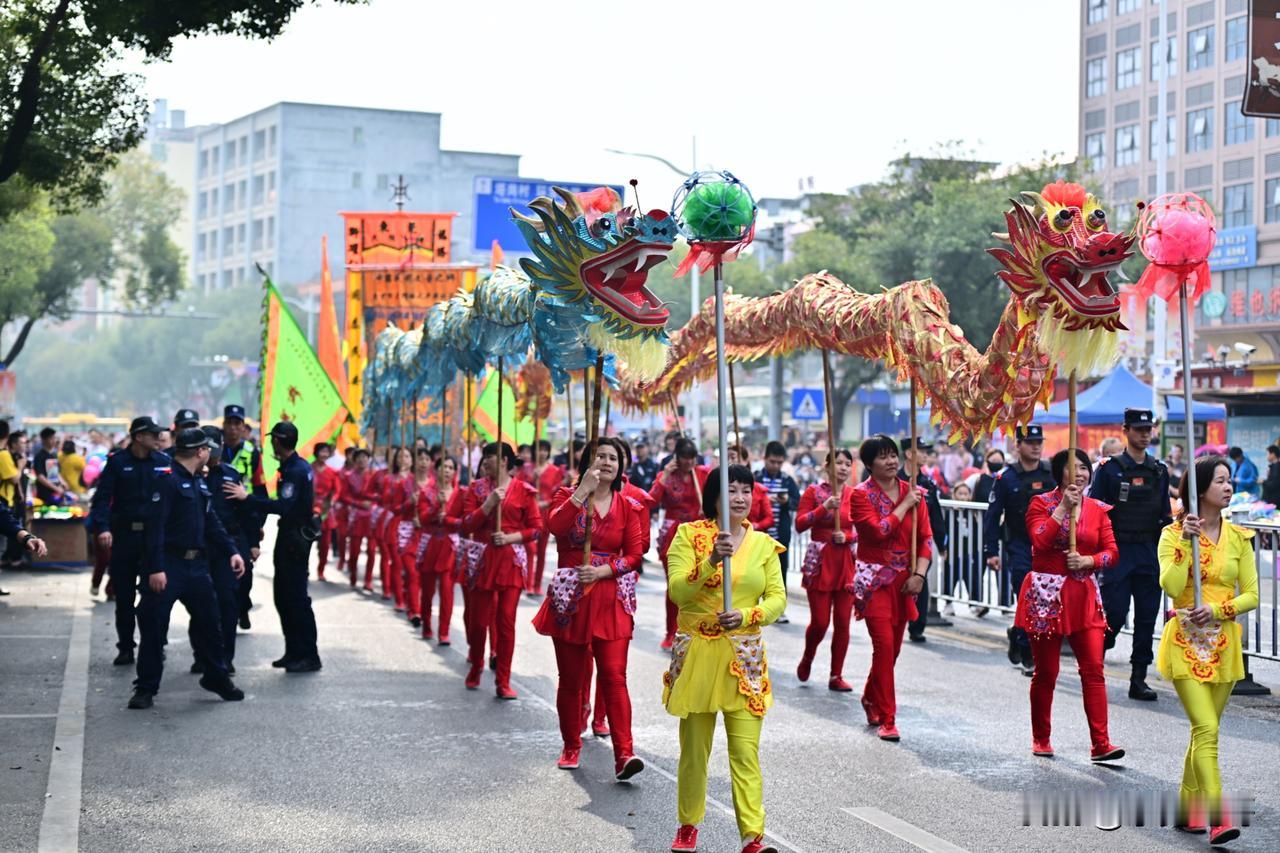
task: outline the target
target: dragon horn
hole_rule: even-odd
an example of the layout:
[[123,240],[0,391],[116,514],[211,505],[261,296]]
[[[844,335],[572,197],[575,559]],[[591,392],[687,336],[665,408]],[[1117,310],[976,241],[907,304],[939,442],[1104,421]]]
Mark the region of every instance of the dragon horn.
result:
[[1047,209],[1043,196],[1039,192],[1029,191],[1024,191],[1019,194],[1032,204],[1033,208],[1039,211],[1043,211]]
[[559,187],[552,187],[552,190],[565,202],[564,206],[570,218],[573,219],[583,214],[583,210],[575,194],[569,190]]
[[508,208],[511,215],[515,220],[523,222],[529,225],[539,231],[543,230],[542,222],[538,218],[525,215],[520,213],[513,208]]

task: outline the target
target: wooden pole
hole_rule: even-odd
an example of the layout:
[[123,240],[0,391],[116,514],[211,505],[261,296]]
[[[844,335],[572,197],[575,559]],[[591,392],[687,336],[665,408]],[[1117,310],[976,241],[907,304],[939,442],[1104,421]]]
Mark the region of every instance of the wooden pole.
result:
[[468,374],[464,378],[465,407],[463,414],[463,428],[460,432],[464,440],[464,445],[460,460],[461,464],[467,466],[467,479],[469,483],[474,475],[470,468],[470,449],[473,441],[472,428],[472,401],[473,391],[472,378]]
[[676,427],[678,432],[683,436],[684,430],[676,399],[674,393],[669,390],[667,395],[676,423]]
[[[909,468],[909,475],[910,479],[909,488],[916,489],[919,472],[919,458],[917,425],[916,421],[917,413],[917,383],[913,375],[910,385],[910,401],[909,406],[910,428],[911,464]],[[918,554],[919,505],[912,510],[911,556],[911,560],[908,571],[915,573]]]
[[[1070,373],[1068,380],[1069,426],[1069,452],[1068,461],[1065,467],[1069,483],[1075,483],[1074,469],[1076,462],[1077,438],[1078,419],[1077,412],[1077,376],[1074,370]],[[1075,551],[1077,543],[1076,516],[1079,507],[1069,515],[1068,529],[1069,551]]]
[[831,403],[832,399],[832,383],[829,351],[824,349],[822,353],[824,389],[826,409],[827,432],[829,451],[828,475],[829,479],[829,487],[840,503],[837,504],[835,529],[840,530],[840,513],[844,490],[843,485],[838,496],[835,491],[836,469],[836,448],[833,411]]
[[732,411],[733,428],[735,436],[735,444],[741,446],[742,440],[738,416],[738,408],[736,402],[736,389],[734,375],[733,363],[729,362],[727,366],[728,370],[728,380]]
[[[503,437],[502,417],[503,413],[503,359],[500,355],[497,364],[497,390],[498,394],[497,413],[497,449],[496,482],[498,488],[502,488],[506,466]],[[500,500],[497,507],[496,516],[495,533],[502,533],[502,501]]]
[[[603,354],[598,354],[594,372],[594,391],[587,428],[589,444],[598,440],[599,417],[601,409],[602,399],[604,358]],[[592,524],[595,511],[594,505],[595,497],[594,494],[588,496],[584,509],[586,513],[584,533],[583,566],[590,566],[590,560],[592,537]]]
[[440,447],[442,455],[448,456],[448,386],[444,387],[442,394],[441,431]]

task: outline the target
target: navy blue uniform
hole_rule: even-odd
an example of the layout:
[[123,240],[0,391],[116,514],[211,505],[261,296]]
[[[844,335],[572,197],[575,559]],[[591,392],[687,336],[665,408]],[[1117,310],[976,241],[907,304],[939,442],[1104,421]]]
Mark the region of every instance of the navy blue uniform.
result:
[[273,587],[274,597],[285,639],[285,659],[303,661],[318,659],[316,624],[308,591],[308,565],[311,542],[302,531],[311,524],[314,507],[314,476],[312,466],[295,452],[281,463],[276,500],[252,494],[246,502],[256,512],[279,515],[279,520],[273,558],[275,573]]
[[[1055,489],[1057,484],[1047,463],[1041,461],[1034,469],[1026,470],[1019,461],[1002,469],[996,477],[992,486],[984,521],[983,559],[999,556],[1001,541],[1005,543],[1002,566],[1010,582],[1009,591],[1002,594],[1002,604],[1007,606],[1016,601],[1024,579],[1031,568],[1031,547],[1025,519],[1032,497]],[[1013,632],[1020,647],[1030,648],[1024,630],[1014,627]]]
[[1104,609],[1108,626],[1104,647],[1113,648],[1117,634],[1124,626],[1132,598],[1134,614],[1133,647],[1130,664],[1144,669],[1153,662],[1153,635],[1161,601],[1157,547],[1162,528],[1171,522],[1168,469],[1163,463],[1147,453],[1139,463],[1126,452],[1112,457],[1098,467],[1088,495],[1112,506],[1110,516],[1119,552],[1118,564],[1099,575]]
[[[251,547],[257,547],[261,520],[243,504],[229,500],[223,492],[224,483],[242,483],[241,474],[226,462],[209,465],[205,481],[214,512],[247,564]],[[229,666],[234,662],[237,623],[240,612],[237,590],[239,585],[249,574],[236,579],[231,568],[230,555],[214,545],[211,551],[210,572],[217,600],[224,655]]]
[[135,607],[139,576],[146,570],[145,531],[157,480],[171,472],[171,460],[165,453],[154,451],[139,459],[130,449],[114,451],[109,457],[98,479],[90,510],[89,527],[93,536],[108,531],[113,536],[108,572],[115,592],[115,622],[118,638],[117,646],[122,652],[134,649]]
[[[163,670],[163,652],[172,606],[181,600],[191,614],[194,652],[206,675],[224,681],[228,676],[223,650],[217,602],[210,572],[210,552],[226,555],[238,554],[238,548],[215,515],[206,482],[180,464],[174,464],[170,475],[157,477],[150,500],[138,617],[141,640],[138,658],[136,688],[157,693]],[[152,590],[148,580],[153,572],[164,572],[167,586],[160,593]]]
[[[258,475],[261,470],[261,452],[254,444],[248,454],[240,453],[245,447],[245,441],[233,446],[224,445],[221,455],[222,460],[229,464],[247,455],[247,463],[239,460],[240,467],[230,465],[241,475],[241,482],[251,483],[250,491],[253,495],[266,498],[268,494]],[[239,580],[237,586],[237,595],[239,615],[246,619],[252,607],[251,594],[253,583],[253,563],[250,552],[246,551],[242,554],[246,565],[246,572]],[[262,528],[265,522],[265,515],[255,511],[251,516],[246,514],[245,523],[255,527],[254,536],[259,539]],[[259,547],[256,541],[252,547]]]
[[[916,485],[925,490],[925,502],[935,544],[939,552],[945,553],[949,531],[944,521],[939,498],[939,489],[936,482],[922,472],[917,472]],[[930,599],[928,576],[926,573],[920,591],[917,595],[918,618],[908,624],[908,632],[914,637],[922,637],[927,623]],[[905,467],[898,473],[901,480],[908,482],[909,478]],[[912,566],[909,570],[914,572],[916,567]]]

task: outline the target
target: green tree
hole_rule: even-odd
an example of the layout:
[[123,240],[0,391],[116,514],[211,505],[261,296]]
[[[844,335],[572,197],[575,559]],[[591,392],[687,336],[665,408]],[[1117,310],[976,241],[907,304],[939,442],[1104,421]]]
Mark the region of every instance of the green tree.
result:
[[[204,34],[229,34],[268,39],[278,35],[291,17],[307,0],[187,0],[157,3],[153,0],[12,0],[0,6],[0,148],[0,185],[17,178],[22,185],[47,191],[58,207],[69,208],[99,200],[105,192],[104,175],[117,156],[135,147],[143,136],[147,105],[137,76],[113,71],[129,52],[139,52],[150,61],[166,59],[176,39]],[[0,209],[1,218],[21,208]]]

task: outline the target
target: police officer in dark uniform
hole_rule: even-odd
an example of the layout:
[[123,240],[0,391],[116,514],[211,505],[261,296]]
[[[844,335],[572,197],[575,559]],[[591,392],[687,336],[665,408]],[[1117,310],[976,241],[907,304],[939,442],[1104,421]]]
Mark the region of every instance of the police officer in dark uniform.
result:
[[202,474],[209,457],[209,439],[198,427],[180,430],[174,446],[175,458],[170,474],[156,477],[149,501],[145,538],[146,558],[143,567],[143,583],[138,615],[141,639],[134,693],[127,706],[131,709],[150,708],[159,689],[163,668],[163,650],[173,604],[181,600],[191,614],[194,651],[204,670],[199,685],[228,701],[239,701],[245,696],[230,679],[224,657],[216,597],[210,571],[210,559],[226,558],[234,575],[244,574],[244,563],[235,543],[227,534],[213,510],[212,501]]
[[1089,496],[1111,505],[1110,516],[1119,554],[1117,565],[1100,574],[1103,605],[1108,626],[1103,649],[1114,648],[1116,635],[1124,626],[1132,597],[1134,619],[1129,698],[1142,701],[1155,701],[1158,695],[1145,682],[1147,670],[1153,659],[1153,636],[1161,602],[1157,548],[1162,528],[1172,522],[1168,471],[1166,465],[1147,452],[1153,430],[1153,415],[1150,410],[1127,408],[1124,414],[1123,431],[1126,441],[1126,450],[1101,463],[1093,480]]
[[[925,490],[925,500],[936,548],[945,553],[948,530],[943,517],[938,484],[922,471],[922,466],[929,444],[917,436],[917,444],[912,451],[909,438],[903,440],[902,444],[905,463],[899,470],[899,479],[909,480],[909,470],[914,461],[916,468],[916,485]],[[918,618],[908,624],[908,637],[911,642],[926,642],[924,633],[927,622],[930,600],[927,574],[921,589],[917,596]]]
[[[1004,541],[1004,567],[1010,582],[1011,597],[1004,604],[1016,600],[1025,577],[1031,568],[1031,547],[1025,520],[1032,496],[1054,490],[1057,485],[1047,464],[1041,458],[1043,447],[1043,430],[1039,424],[1016,428],[1016,460],[1000,471],[992,487],[984,520],[984,557],[989,567],[997,569],[1001,568],[1000,545]],[[1008,657],[1013,666],[1021,665],[1024,674],[1030,676],[1034,671],[1034,663],[1028,639],[1022,628],[1010,627],[1007,633],[1009,642]]]
[[[262,498],[267,498],[267,491],[261,477],[261,453],[249,437],[249,431],[246,425],[244,407],[234,404],[224,406],[222,459],[239,473],[242,483],[252,484],[251,493]],[[237,591],[239,606],[239,627],[247,631],[251,626],[249,614],[252,607],[250,594],[253,583],[253,563],[256,558],[257,544],[253,553],[245,554],[247,570],[245,576],[240,579]],[[246,518],[246,523],[256,527],[256,538],[260,540],[266,517],[257,513],[253,518]]]
[[187,408],[183,408],[178,410],[174,417],[173,432],[176,441],[177,434],[183,429],[200,427],[200,417],[197,411]]
[[248,494],[243,484],[224,483],[224,491],[232,500],[244,500],[253,511],[280,516],[273,555],[274,569],[274,597],[285,639],[285,654],[272,664],[290,673],[316,672],[322,667],[317,647],[317,630],[308,590],[308,566],[311,543],[320,535],[320,525],[314,513],[314,487],[312,466],[297,453],[298,431],[293,422],[283,421],[276,424],[269,433],[274,454],[280,463],[277,500]]
[[156,449],[162,429],[150,416],[139,416],[131,422],[129,447],[110,455],[98,479],[90,510],[89,526],[100,546],[111,549],[108,572],[115,592],[115,622],[118,639],[115,665],[134,664],[135,601],[139,575],[145,571],[145,528],[156,479],[170,472],[170,458]]
[[[228,500],[223,489],[224,483],[242,483],[239,473],[221,458],[223,433],[216,426],[204,426],[200,428],[208,438],[210,452],[205,479],[215,513],[243,557],[258,546],[258,525],[245,504]],[[210,572],[218,604],[220,626],[225,657],[229,674],[235,675],[234,661],[239,610],[237,585],[244,577],[237,579],[231,569],[229,555],[220,553],[215,544],[210,567]],[[198,659],[192,666],[192,672],[203,672],[202,665]],[[246,558],[246,575],[249,562]]]

